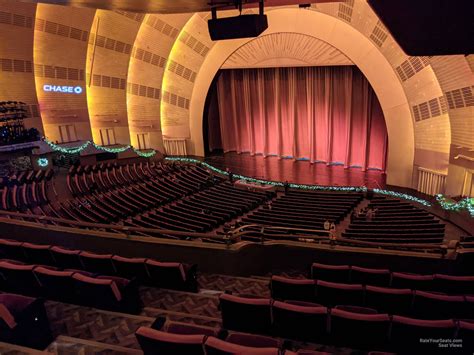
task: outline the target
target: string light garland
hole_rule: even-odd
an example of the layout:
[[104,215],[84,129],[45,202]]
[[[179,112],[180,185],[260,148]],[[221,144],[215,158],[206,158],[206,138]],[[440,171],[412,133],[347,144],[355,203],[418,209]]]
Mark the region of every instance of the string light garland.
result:
[[[366,192],[368,189],[364,186],[357,187],[349,186],[332,186],[310,185],[289,183],[289,187],[304,190],[332,191],[353,192]],[[437,194],[436,199],[443,209],[450,211],[461,211],[465,209],[474,217],[474,199],[466,198],[456,203],[454,202],[447,202],[445,197]],[[427,207],[433,206],[430,202],[420,198],[403,193],[375,188],[371,190],[375,193],[393,197],[403,199],[421,204]],[[205,162],[190,158],[172,157],[167,157],[166,160],[171,161],[175,161],[198,164],[220,174],[228,175],[228,172],[219,169]],[[270,181],[248,177],[242,175],[234,174],[233,176],[238,179],[254,183],[258,183],[267,185],[284,187],[285,183],[282,182]]]
[[474,198],[465,198],[457,202],[453,201],[447,201],[447,200],[443,195],[439,194],[435,196],[437,201],[441,206],[442,208],[448,211],[452,211],[457,212],[464,210],[465,208],[473,218],[474,216]]
[[151,150],[147,152],[143,152],[135,148],[130,145],[128,145],[121,147],[107,147],[98,145],[91,141],[87,141],[81,145],[76,147],[62,147],[46,139],[43,140],[49,145],[52,150],[66,154],[77,154],[83,151],[90,146],[92,146],[98,150],[104,151],[110,153],[121,153],[131,149],[140,157],[148,158],[152,157],[156,155],[156,150]]

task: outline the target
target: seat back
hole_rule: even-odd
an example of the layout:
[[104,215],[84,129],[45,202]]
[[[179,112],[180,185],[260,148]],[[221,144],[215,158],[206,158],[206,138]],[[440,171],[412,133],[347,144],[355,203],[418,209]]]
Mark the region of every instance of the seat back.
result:
[[213,337],[209,337],[204,341],[204,346],[206,355],[226,355],[241,354],[264,355],[279,355],[280,350],[277,348],[267,348],[249,347],[227,342],[223,340]]
[[78,301],[82,304],[93,307],[113,310],[117,310],[120,302],[122,299],[122,295],[116,283],[110,279],[100,279],[91,277],[78,273],[74,273],[72,277],[75,281],[75,288]]
[[79,269],[77,270],[83,269],[83,266],[79,256],[80,252],[79,250],[71,250],[56,246],[53,246],[50,250],[51,254],[52,254],[55,261],[56,265],[64,269]]
[[466,305],[465,298],[462,296],[439,294],[423,291],[416,291],[414,299],[413,313],[414,317],[422,319],[431,319],[436,320],[457,318],[455,319],[464,318],[466,315]]
[[0,287],[5,291],[27,295],[38,295],[40,291],[40,285],[33,273],[34,265],[17,264],[9,261],[0,261]]
[[112,254],[97,254],[83,251],[80,253],[80,257],[85,269],[90,272],[98,273],[104,275],[115,275],[116,273],[112,260]]
[[410,289],[397,289],[373,286],[366,286],[365,291],[365,305],[375,309],[381,313],[387,313],[391,315],[410,315],[412,310],[413,294]]
[[311,269],[311,276],[313,279],[334,282],[346,283],[350,282],[350,265],[332,265],[317,263],[313,263]]
[[356,266],[352,266],[351,271],[351,282],[357,284],[370,285],[386,287],[390,286],[391,272],[387,269],[379,269],[365,268]]
[[271,329],[271,300],[263,298],[245,298],[226,294],[222,294],[219,298],[222,317],[223,327],[227,329],[260,334],[268,334]]
[[364,301],[364,287],[361,285],[336,283],[318,280],[316,283],[316,298],[317,302],[323,304],[324,306],[331,307],[338,305],[358,305],[362,306]]
[[392,274],[391,287],[396,288],[402,288],[414,290],[414,289],[419,290],[431,290],[433,286],[433,275],[421,275],[406,273],[397,272],[393,272]]
[[381,348],[387,343],[388,339],[390,324],[390,317],[386,314],[365,314],[350,312],[344,310],[332,308],[330,319],[330,331],[333,342],[339,346],[347,346],[357,348],[376,349]]
[[127,258],[115,255],[112,258],[112,259],[117,275],[129,279],[136,278],[142,283],[149,283],[149,277],[147,269],[145,264],[146,258]]
[[139,327],[135,334],[138,341],[145,355],[168,354],[179,354],[200,355],[204,355],[203,344],[206,335],[188,335],[168,333],[146,327]]
[[75,298],[74,287],[75,282],[72,276],[75,273],[71,271],[62,271],[52,270],[48,268],[42,267],[37,267],[34,271],[37,278],[41,284],[44,293],[47,298],[65,302],[73,302]]
[[308,307],[276,301],[272,305],[273,325],[273,330],[276,335],[286,338],[319,343],[324,341],[327,336],[327,307]]
[[3,258],[17,260],[26,260],[24,252],[21,246],[24,243],[13,240],[4,239],[0,239],[0,258]]
[[453,320],[421,320],[394,315],[392,319],[392,324],[390,336],[390,344],[393,349],[399,352],[404,352],[419,353],[421,350],[424,353],[435,353],[439,350],[438,343],[429,343],[429,339],[436,339],[440,338],[445,339],[452,339],[455,334],[455,324]]
[[461,340],[462,342],[462,348],[465,349],[474,349],[474,322],[470,321],[460,321],[458,330],[456,338]]
[[271,294],[273,299],[282,300],[291,300],[306,301],[310,302],[314,301],[315,297],[315,281],[308,279],[292,279],[279,276],[273,276],[270,283],[271,290]]
[[22,247],[23,247],[24,252],[29,263],[43,265],[56,265],[52,255],[50,251],[51,246],[49,245],[34,244],[28,243],[23,243]]
[[433,289],[437,291],[452,294],[462,295],[463,294],[474,294],[474,276],[455,276],[440,274],[434,274],[434,282]]
[[146,261],[146,265],[150,278],[154,285],[163,288],[182,290],[186,290],[186,275],[183,264],[174,262],[159,262],[154,260],[148,259]]

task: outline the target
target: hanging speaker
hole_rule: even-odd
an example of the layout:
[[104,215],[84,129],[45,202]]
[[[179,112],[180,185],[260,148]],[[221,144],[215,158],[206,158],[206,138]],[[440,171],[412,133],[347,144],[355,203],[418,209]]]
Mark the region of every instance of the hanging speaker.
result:
[[208,20],[209,33],[212,40],[221,40],[256,37],[268,28],[267,16],[259,14],[250,14],[246,15],[242,15],[234,17],[221,18],[217,19],[217,18]]

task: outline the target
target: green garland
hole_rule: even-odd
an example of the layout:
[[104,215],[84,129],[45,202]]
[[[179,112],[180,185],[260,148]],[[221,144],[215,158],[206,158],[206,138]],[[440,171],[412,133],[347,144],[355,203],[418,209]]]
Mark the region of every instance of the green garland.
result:
[[156,150],[152,150],[148,152],[142,152],[135,148],[130,145],[122,146],[124,147],[111,148],[103,146],[98,145],[91,141],[87,141],[81,145],[77,147],[62,147],[46,139],[43,140],[49,145],[52,150],[60,152],[66,154],[77,154],[81,152],[91,145],[96,149],[110,153],[120,153],[132,149],[138,156],[148,158],[152,157],[156,154]]
[[[365,186],[356,187],[348,186],[330,186],[310,185],[289,183],[289,187],[298,189],[307,190],[333,191],[356,192],[364,192],[368,190]],[[437,195],[436,199],[443,209],[450,211],[461,211],[465,209],[474,217],[474,199],[469,199],[467,198],[455,203],[446,202],[446,199],[441,195]],[[374,188],[373,191],[375,193],[403,199],[418,203],[428,207],[432,206],[430,202],[407,194],[388,190]],[[176,161],[199,164],[219,174],[228,175],[228,173],[209,164],[192,158],[168,157],[165,160],[172,161]],[[283,187],[286,183],[280,182],[263,180],[244,176],[242,175],[234,174],[234,177],[238,179],[250,182]]]
[[465,209],[468,211],[472,218],[473,216],[474,218],[474,198],[465,198],[457,202],[453,201],[447,201],[447,200],[443,195],[439,194],[435,196],[437,201],[440,204],[442,208],[448,211],[460,212],[461,211]]

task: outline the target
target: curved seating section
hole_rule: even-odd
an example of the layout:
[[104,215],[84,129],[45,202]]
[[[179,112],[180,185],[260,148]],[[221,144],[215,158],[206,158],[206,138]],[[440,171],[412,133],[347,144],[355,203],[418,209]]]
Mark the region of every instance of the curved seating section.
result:
[[249,298],[224,294],[220,296],[223,325],[226,329],[268,335],[321,344],[331,344],[362,349],[397,351],[416,353],[422,349],[435,353],[438,349],[436,343],[431,350],[419,339],[436,338],[448,339],[454,342],[472,342],[471,338],[474,334],[474,323],[450,319],[440,320],[427,320],[411,318],[397,315],[391,316],[385,313],[364,312],[362,309],[341,307],[329,308],[317,304],[274,301],[270,299],[258,298]]
[[343,305],[366,307],[373,309],[381,313],[404,315],[421,319],[474,319],[474,298],[468,294],[453,295],[417,290],[393,288],[356,284],[348,284],[306,279],[297,280],[273,275],[270,285],[271,293],[273,299],[285,301],[299,301],[315,303],[328,307]]
[[37,349],[44,349],[53,339],[43,300],[14,294],[4,293],[0,295],[0,341],[16,344]]
[[4,239],[0,239],[0,257],[7,259],[12,259],[17,263],[23,262],[40,265],[57,270],[70,270],[77,271],[81,270],[93,274],[106,275],[110,277],[118,277],[126,279],[133,279],[142,284],[163,288],[167,288],[192,292],[197,292],[197,282],[196,278],[197,266],[174,262],[163,262],[146,258],[131,258],[110,254],[98,254],[86,251],[66,249],[58,246],[42,245],[27,243]]
[[445,225],[428,212],[415,206],[412,203],[383,197],[377,197],[372,199],[367,207],[375,212],[371,219],[364,216],[357,216],[354,212],[351,217],[351,222],[347,229],[342,234],[343,237],[364,241],[387,242],[418,243],[441,243],[444,237],[445,231]]
[[358,284],[386,287],[413,289],[427,291],[440,292],[450,294],[474,294],[474,275],[469,275],[459,276],[440,274],[423,275],[404,272],[396,272],[385,269],[366,268],[362,267],[347,265],[333,265],[318,263],[313,263],[310,272],[311,278],[324,281],[344,283],[349,284],[353,283]]
[[14,174],[4,178],[0,183],[1,199],[0,207],[4,210],[26,212],[31,208],[32,209],[38,206],[48,203],[47,188],[47,184],[53,176],[53,171],[49,169],[47,170],[39,170],[35,171],[31,170],[19,172],[18,174]]
[[278,197],[269,205],[265,205],[242,219],[242,221],[248,224],[256,224],[267,226],[285,227],[297,231],[303,229],[323,230],[324,221],[328,220],[337,224],[359,203],[362,198],[362,194],[358,193],[332,192],[314,192],[293,190],[289,190],[285,194]]

